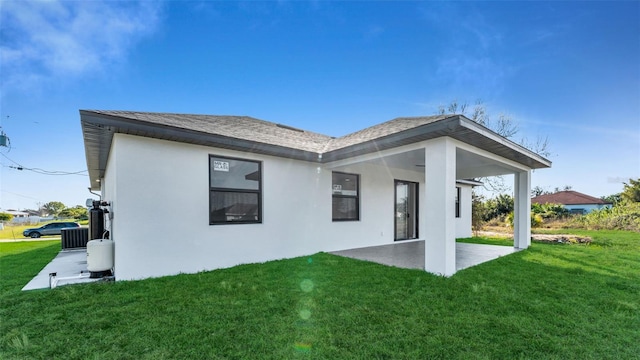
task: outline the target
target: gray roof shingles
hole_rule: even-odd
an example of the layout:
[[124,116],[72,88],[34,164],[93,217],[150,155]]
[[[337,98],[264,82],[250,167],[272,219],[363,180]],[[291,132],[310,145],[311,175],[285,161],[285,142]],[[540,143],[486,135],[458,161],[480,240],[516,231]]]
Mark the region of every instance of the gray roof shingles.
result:
[[328,136],[307,131],[299,130],[246,116],[202,115],[121,111],[103,111],[91,110],[89,112],[137,121],[157,125],[194,131],[207,134],[216,135],[273,145],[288,147],[301,150],[320,153],[332,139]]
[[245,116],[204,115],[124,111],[80,110],[87,161],[92,182],[103,175],[110,149],[113,134],[118,133],[128,134],[259,153],[308,161],[324,162],[342,159],[441,136],[449,136],[533,168],[549,167],[551,162],[505,139],[500,139],[499,135],[488,136],[489,130],[479,132],[469,127],[472,121],[458,115],[441,115],[418,117],[401,117],[337,138]]
[[448,118],[452,115],[435,115],[437,116],[415,117],[401,117],[364,129],[336,139],[326,145],[324,152],[328,152],[373,140],[379,139],[384,137],[390,135],[431,123]]
[[270,122],[246,116],[205,115],[120,111],[86,110],[88,112],[137,121],[157,125],[189,130],[207,134],[223,136],[318,153],[324,153],[373,140],[448,118],[452,115],[442,115],[418,117],[401,117],[337,138]]

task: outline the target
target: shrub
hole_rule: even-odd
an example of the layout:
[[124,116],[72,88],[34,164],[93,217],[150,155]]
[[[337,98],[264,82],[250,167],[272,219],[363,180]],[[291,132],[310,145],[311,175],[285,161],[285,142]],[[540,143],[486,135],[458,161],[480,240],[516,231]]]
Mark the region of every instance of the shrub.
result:
[[595,210],[585,215],[577,216],[569,220],[568,224],[572,227],[589,229],[594,230],[627,230],[640,232],[640,203],[626,202],[613,207],[599,210]]
[[497,198],[487,200],[485,203],[485,211],[483,220],[488,221],[492,219],[504,217],[514,210],[514,199],[510,195],[502,194],[495,197]]
[[557,219],[565,217],[569,215],[569,211],[563,206],[564,205],[551,203],[541,204],[533,203],[531,206],[532,213],[538,214],[542,219],[547,220]]
[[482,228],[484,224],[484,220],[486,213],[486,209],[483,196],[475,194],[473,191],[472,196],[472,227],[473,231],[477,234]]
[[1,214],[0,212],[0,221],[11,221],[13,219],[13,215],[11,214],[2,212]]
[[[540,214],[536,214],[532,211],[530,214],[531,227],[538,227],[542,225],[543,223],[543,219],[541,215]],[[513,227],[514,221],[514,212],[510,212],[507,216],[505,220],[506,225],[510,227]]]

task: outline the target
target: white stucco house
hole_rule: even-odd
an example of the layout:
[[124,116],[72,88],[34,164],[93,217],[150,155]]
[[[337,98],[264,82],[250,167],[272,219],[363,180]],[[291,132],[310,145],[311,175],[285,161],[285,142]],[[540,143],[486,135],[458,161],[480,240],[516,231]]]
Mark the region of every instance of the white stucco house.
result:
[[137,279],[229,267],[243,263],[261,262],[316,253],[415,240],[425,240],[425,271],[449,276],[455,273],[455,238],[471,236],[471,187],[478,184],[470,179],[491,175],[514,174],[515,200],[515,248],[525,249],[530,245],[530,182],[532,169],[549,167],[551,162],[459,114],[395,119],[345,136],[336,138],[248,117],[81,110],[80,114],[92,191],[101,191],[102,200],[110,203],[107,226],[115,243],[115,275],[117,280]]

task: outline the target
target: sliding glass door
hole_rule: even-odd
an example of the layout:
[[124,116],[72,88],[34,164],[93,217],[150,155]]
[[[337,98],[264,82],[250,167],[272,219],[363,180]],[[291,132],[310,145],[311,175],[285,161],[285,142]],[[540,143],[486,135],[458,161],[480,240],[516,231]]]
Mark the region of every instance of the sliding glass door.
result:
[[416,239],[418,236],[418,200],[417,196],[418,192],[418,183],[399,180],[395,180],[395,209],[394,213],[395,217],[395,241],[399,240]]

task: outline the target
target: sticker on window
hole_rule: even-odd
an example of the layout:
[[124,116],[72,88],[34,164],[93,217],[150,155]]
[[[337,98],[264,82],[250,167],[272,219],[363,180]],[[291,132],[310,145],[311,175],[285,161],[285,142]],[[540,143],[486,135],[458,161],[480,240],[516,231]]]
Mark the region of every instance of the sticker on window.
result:
[[341,193],[342,191],[342,185],[338,184],[334,184],[333,187],[333,193]]
[[216,171],[229,172],[229,162],[213,160],[213,170]]

